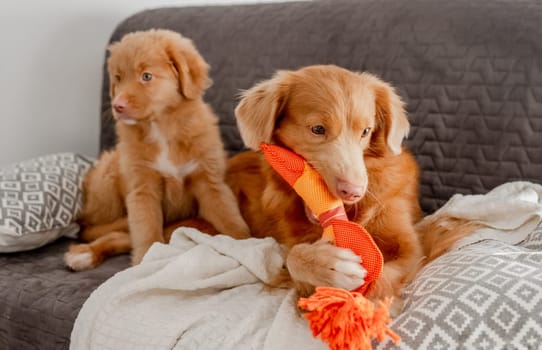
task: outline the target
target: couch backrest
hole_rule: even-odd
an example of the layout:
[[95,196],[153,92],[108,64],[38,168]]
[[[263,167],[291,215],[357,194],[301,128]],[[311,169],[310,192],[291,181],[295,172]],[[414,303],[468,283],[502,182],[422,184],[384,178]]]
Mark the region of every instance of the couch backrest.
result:
[[[113,33],[111,41],[119,40],[126,32],[156,28],[165,28],[175,30],[192,39],[212,68],[211,73],[214,84],[207,92],[206,99],[221,117],[222,137],[231,154],[244,148],[236,127],[233,113],[239,91],[269,77],[277,69],[295,69],[306,65],[331,63],[353,70],[373,72],[393,84],[406,102],[412,126],[407,145],[417,158],[422,168],[421,189],[421,205],[427,213],[439,208],[453,193],[483,193],[504,182],[518,179],[542,182],[542,3],[536,0],[456,0],[447,2],[434,0],[332,0],[327,1],[186,8],[164,8],[144,11],[124,20]],[[114,143],[107,79],[104,69],[101,146],[106,149]]]

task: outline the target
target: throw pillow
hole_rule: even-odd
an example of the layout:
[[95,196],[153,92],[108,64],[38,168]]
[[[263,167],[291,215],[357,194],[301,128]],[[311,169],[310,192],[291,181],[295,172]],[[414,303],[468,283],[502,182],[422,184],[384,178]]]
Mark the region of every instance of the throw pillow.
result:
[[542,343],[542,272],[540,268],[542,261],[542,226],[538,226],[523,242],[513,245],[494,240],[482,241],[445,254],[425,267],[406,290],[406,302],[404,310],[391,324],[391,328],[401,336],[401,342],[397,347],[389,341],[374,344],[377,349],[537,349]]
[[83,176],[93,163],[90,159],[73,153],[58,153],[29,160],[0,169],[0,252],[12,252],[33,249],[46,244],[64,235],[76,234],[79,228],[74,222],[82,204],[82,184]]

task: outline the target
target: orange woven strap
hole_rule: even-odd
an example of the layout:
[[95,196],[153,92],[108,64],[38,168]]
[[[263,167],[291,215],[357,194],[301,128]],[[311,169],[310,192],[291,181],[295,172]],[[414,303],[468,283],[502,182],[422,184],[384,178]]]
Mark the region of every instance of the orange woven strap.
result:
[[367,273],[364,284],[354,291],[367,294],[372,286],[372,282],[376,281],[380,277],[383,267],[384,260],[381,252],[369,233],[361,226],[356,223],[349,221],[337,220],[333,220],[331,224],[333,228],[335,239],[335,244],[340,247],[351,249],[354,253],[362,258],[362,266],[366,269]]
[[318,172],[307,162],[303,158],[291,151],[275,145],[261,144],[261,148],[267,161],[290,185],[295,191],[304,201],[307,206],[315,215],[319,216],[327,211],[336,207],[343,207],[343,202],[330,192],[324,180]]
[[291,186],[293,186],[297,179],[303,174],[305,167],[305,160],[297,154],[279,146],[261,143],[260,146],[267,161],[286,181]]

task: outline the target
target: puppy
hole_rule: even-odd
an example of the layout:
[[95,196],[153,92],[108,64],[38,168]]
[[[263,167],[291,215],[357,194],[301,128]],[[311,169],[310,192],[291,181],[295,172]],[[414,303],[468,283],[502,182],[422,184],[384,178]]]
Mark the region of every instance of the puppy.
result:
[[80,236],[87,244],[73,245],[65,255],[65,264],[74,271],[97,267],[107,256],[132,251],[132,264],[138,264],[152,243],[164,241],[163,225],[174,220],[199,215],[223,233],[239,238],[249,237],[249,228],[242,218],[234,195],[225,183],[226,157],[217,124],[217,118],[211,109],[201,98],[209,84],[208,66],[190,40],[172,31],[151,30],[129,34],[109,47],[108,67],[110,82],[110,93],[118,138],[118,143],[114,151],[104,153],[84,179],[84,201],[80,221],[84,228]]
[[[415,273],[422,259],[422,247],[414,225],[422,217],[418,199],[419,168],[413,157],[401,144],[409,129],[409,123],[400,98],[390,85],[367,73],[356,73],[334,66],[308,66],[297,71],[280,71],[271,79],[257,85],[245,92],[235,111],[241,135],[247,147],[257,150],[261,142],[272,143],[292,150],[307,160],[323,177],[330,190],[343,201],[349,219],[363,225],[370,233],[386,258],[382,275],[374,284],[369,297],[376,299],[395,296],[396,313],[401,306],[401,290]],[[241,207],[241,211],[253,234],[258,237],[271,236],[290,248],[287,258],[287,269],[303,295],[311,293],[315,286],[332,286],[352,290],[363,283],[366,272],[360,264],[360,258],[348,249],[339,248],[321,239],[322,230],[316,218],[290,186],[267,164],[260,151],[248,151],[230,159],[226,180],[237,197]]]

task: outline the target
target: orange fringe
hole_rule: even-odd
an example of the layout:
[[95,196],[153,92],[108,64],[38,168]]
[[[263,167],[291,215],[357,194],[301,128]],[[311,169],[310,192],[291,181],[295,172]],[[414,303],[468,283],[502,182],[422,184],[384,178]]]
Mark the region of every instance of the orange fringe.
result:
[[309,321],[313,336],[320,336],[322,340],[328,343],[331,350],[367,350],[372,349],[371,340],[375,338],[382,342],[388,335],[397,345],[401,337],[386,326],[391,322],[388,309],[392,299],[378,302],[378,307],[372,302],[364,297],[363,294],[330,287],[317,287],[315,292],[310,298],[301,298],[298,303],[299,308],[307,311],[303,316]]

